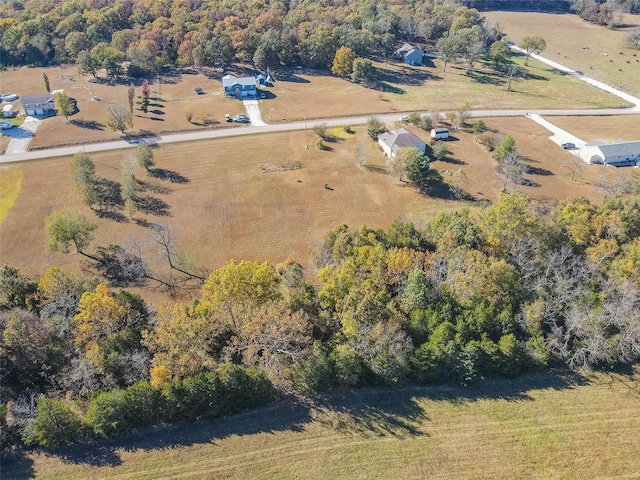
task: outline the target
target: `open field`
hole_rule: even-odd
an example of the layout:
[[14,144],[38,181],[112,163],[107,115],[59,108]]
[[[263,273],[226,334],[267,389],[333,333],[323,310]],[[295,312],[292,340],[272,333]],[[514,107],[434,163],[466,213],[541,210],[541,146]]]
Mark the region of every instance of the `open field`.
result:
[[[547,66],[534,61],[521,71],[525,73],[513,83],[513,91],[507,93],[505,78],[478,63],[473,73],[467,76],[463,65],[450,65],[444,73],[438,59],[432,67],[413,67],[397,63],[376,63],[383,90],[367,88],[322,72],[297,69],[280,71],[274,86],[267,89],[267,98],[260,101],[263,118],[268,124],[296,120],[394,112],[453,110],[468,101],[474,108],[499,110],[509,108],[614,108],[623,104],[620,99],[568,76],[558,74]],[[113,103],[128,108],[127,82],[112,85],[105,82],[90,82],[92,76],[78,76],[76,65],[48,68],[22,68],[0,72],[1,91],[18,93],[23,95],[43,92],[43,73],[47,72],[52,88],[61,89],[77,101],[78,112],[69,117],[70,122],[61,117],[46,118],[29,146],[33,148],[117,139],[121,136],[106,127],[102,119],[108,105]],[[172,132],[206,128],[227,128],[235,126],[224,122],[224,114],[233,115],[244,111],[240,101],[225,98],[221,93],[222,70],[215,70],[206,75],[195,73],[180,73],[159,76],[159,82],[151,79],[151,105],[147,114],[140,110],[139,100],[141,80],[136,80],[136,103],[134,109],[134,125],[130,132],[135,134]],[[198,95],[193,92],[196,85],[204,88],[204,94]],[[514,57],[515,61],[522,65],[523,57]],[[187,113],[192,115],[191,123],[187,119]]]
[[629,48],[624,45],[624,39],[628,32],[640,25],[640,15],[625,15],[622,27],[612,30],[586,22],[576,15],[530,12],[519,12],[494,11],[482,13],[492,22],[500,24],[508,39],[516,43],[524,36],[542,36],[548,45],[542,55],[575,70],[582,71],[585,75],[604,82],[635,95],[640,95],[640,51]]
[[[150,178],[140,172],[147,209],[134,215],[139,222],[127,221],[120,209],[115,216],[99,218],[82,204],[70,181],[69,158],[19,163],[0,171],[0,183],[7,184],[18,171],[24,175],[22,190],[1,226],[0,258],[3,263],[19,267],[29,275],[40,276],[49,266],[58,265],[77,270],[85,262],[77,255],[48,252],[43,220],[53,211],[71,206],[83,210],[99,224],[93,246],[116,244],[125,246],[135,241],[144,246],[145,258],[155,272],[166,269],[165,261],[149,238],[150,229],[144,225],[167,224],[176,229],[178,250],[191,262],[207,270],[216,268],[232,259],[280,262],[290,256],[301,262],[312,275],[314,271],[310,253],[313,243],[338,224],[387,228],[399,215],[421,228],[440,211],[456,209],[465,204],[451,196],[447,189],[437,188],[426,194],[388,174],[384,157],[362,127],[350,138],[329,145],[333,150],[322,152],[312,147],[316,139],[310,131],[221,139],[163,146],[154,150],[159,174]],[[513,135],[520,150],[535,169],[529,177],[540,186],[519,188],[537,199],[554,202],[570,196],[585,196],[597,202],[603,194],[596,184],[612,181],[625,170],[583,165],[576,183],[569,180],[572,156],[549,141],[547,130],[527,118],[486,118],[487,127]],[[447,182],[450,173],[462,167],[466,175],[465,191],[476,200],[492,200],[502,187],[495,177],[496,162],[471,133],[457,131],[446,145],[451,152],[449,160],[432,163]],[[106,181],[120,181],[121,160],[131,151],[116,151],[92,155],[99,176]],[[300,161],[300,169],[262,173],[269,166],[281,167],[284,163]],[[164,299],[164,293],[145,290],[141,294],[154,303]],[[361,143],[366,149],[365,166],[359,166],[356,153]],[[417,131],[426,139],[426,132]]]
[[640,429],[640,384],[636,376],[597,374],[585,377],[555,373],[524,376],[516,380],[487,381],[471,387],[402,388],[333,393],[311,405],[286,403],[230,418],[144,432],[126,441],[83,449],[76,448],[57,456],[35,453],[11,465],[3,466],[3,477],[19,479],[35,476],[42,479],[163,479],[190,478],[245,479],[321,478],[404,479],[442,478],[471,479],[557,478],[572,479],[597,478],[636,478],[640,473],[640,444],[636,435]]
[[[522,67],[527,74],[513,83],[513,92],[507,92],[505,79],[477,63],[477,70],[466,76],[463,64],[447,66],[447,71],[443,73],[441,61],[437,59],[434,67],[413,67],[397,63],[375,64],[388,88],[384,92],[365,88],[334,77],[308,74],[301,70],[282,77],[271,90],[276,96],[275,100],[261,101],[263,117],[267,123],[315,118],[373,113],[420,111],[428,112],[454,110],[467,101],[476,109],[493,109],[497,110],[525,108],[606,108],[620,106],[623,102],[619,99],[568,76],[554,73],[551,68],[533,60],[528,67]],[[518,64],[524,63],[522,57],[513,57]]]
[[586,141],[600,140],[606,142],[612,142],[619,139],[631,141],[640,140],[640,115],[629,115],[624,118],[620,118],[608,116],[584,118],[576,117],[550,117],[546,119],[559,127],[568,131]]

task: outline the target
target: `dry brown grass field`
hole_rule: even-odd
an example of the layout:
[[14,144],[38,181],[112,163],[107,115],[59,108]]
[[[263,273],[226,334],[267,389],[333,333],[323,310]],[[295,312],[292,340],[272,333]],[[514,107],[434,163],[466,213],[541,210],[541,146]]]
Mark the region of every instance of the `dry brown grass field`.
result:
[[582,118],[580,117],[546,117],[548,121],[586,141],[600,140],[604,142],[611,142],[621,139],[631,141],[640,139],[640,115],[634,115],[622,117],[608,116]]
[[[441,188],[425,193],[387,173],[384,156],[362,127],[352,137],[330,145],[331,151],[320,151],[304,144],[314,145],[315,140],[310,131],[262,135],[165,145],[155,150],[157,167],[173,174],[175,182],[139,174],[145,185],[144,194],[156,206],[146,213],[138,213],[133,218],[176,228],[178,249],[190,262],[209,271],[231,260],[267,260],[278,263],[290,256],[303,263],[311,275],[314,270],[310,253],[313,243],[338,224],[387,228],[395,218],[402,217],[422,227],[440,211],[455,209],[465,204]],[[99,224],[93,246],[139,242],[144,246],[146,259],[156,272],[165,269],[165,262],[149,237],[149,229],[136,222],[99,218],[82,204],[71,183],[69,171],[70,157],[10,165],[0,170],[0,189],[6,191],[17,170],[23,174],[22,188],[1,227],[0,258],[3,264],[18,266],[30,275],[39,276],[51,265],[60,265],[76,270],[86,263],[79,255],[48,252],[43,220],[53,211],[71,206],[83,210]],[[540,186],[519,188],[537,199],[554,202],[569,196],[586,196],[597,202],[603,195],[597,184],[612,181],[623,170],[584,165],[576,181],[571,181],[569,167],[572,156],[547,140],[548,131],[527,118],[498,118],[485,119],[489,127],[512,135],[535,172],[528,176]],[[492,200],[502,187],[495,177],[496,162],[471,133],[458,130],[447,144],[451,159],[432,163],[447,182],[450,173],[462,167],[467,178],[464,188],[475,200]],[[134,150],[92,154],[99,177],[119,182],[122,159]],[[282,164],[290,161],[300,161],[301,169],[263,173],[261,166]],[[142,290],[144,297],[157,304],[166,296],[163,292]],[[366,147],[366,166],[359,166],[356,153],[359,143]],[[426,132],[417,131],[426,139]]]
[[600,374],[585,376],[554,374],[528,375],[515,380],[486,381],[470,387],[405,388],[333,393],[311,404],[282,404],[226,419],[147,431],[126,440],[86,448],[76,447],[55,455],[39,452],[3,467],[3,478],[78,479],[266,479],[491,479],[550,478],[576,479],[595,478],[637,478],[640,473],[640,444],[636,435],[640,429],[640,386],[636,375]]
[[[531,108],[603,108],[620,106],[623,102],[618,98],[587,85],[571,77],[554,73],[550,67],[535,62],[523,69],[528,76],[515,80],[512,92],[506,92],[506,79],[478,63],[473,75],[466,75],[463,64],[449,66],[444,73],[440,60],[431,67],[410,67],[400,63],[376,64],[381,82],[380,89],[366,88],[322,72],[293,69],[280,72],[274,85],[266,89],[268,97],[260,102],[263,118],[268,124],[296,120],[394,112],[454,110],[466,101],[480,109]],[[4,92],[15,92],[21,95],[44,93],[43,72],[48,75],[52,89],[62,89],[77,102],[78,112],[69,117],[70,122],[62,117],[46,118],[29,146],[33,148],[117,139],[120,135],[106,127],[102,119],[108,105],[113,104],[128,108],[127,83],[90,82],[93,76],[79,76],[75,65],[61,67],[16,69],[0,72],[0,89]],[[206,75],[195,73],[179,73],[159,76],[159,83],[151,79],[151,105],[146,115],[140,109],[141,80],[136,80],[136,103],[134,109],[134,124],[129,133],[162,133],[207,128],[227,128],[232,126],[224,122],[224,115],[244,112],[244,108],[239,101],[228,99],[221,95],[221,78],[224,72],[215,69]],[[203,87],[204,95],[194,94],[195,86]],[[187,113],[193,116],[190,123],[187,119]]]
[[516,43],[524,36],[543,36],[548,46],[542,55],[575,70],[582,71],[585,75],[604,82],[636,95],[640,95],[640,51],[624,46],[624,39],[629,31],[640,26],[640,15],[625,15],[622,27],[612,30],[589,23],[572,14],[559,14],[532,12],[517,12],[495,11],[484,13],[491,22],[500,24],[508,39]]

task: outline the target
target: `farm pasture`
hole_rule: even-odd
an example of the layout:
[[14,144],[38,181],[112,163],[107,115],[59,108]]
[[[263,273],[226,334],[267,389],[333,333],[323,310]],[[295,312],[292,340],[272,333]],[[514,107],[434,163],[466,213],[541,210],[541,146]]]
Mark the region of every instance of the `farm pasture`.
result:
[[[231,260],[267,260],[277,263],[290,256],[301,262],[312,275],[314,268],[310,254],[313,244],[338,224],[387,228],[395,218],[401,217],[422,227],[439,212],[458,208],[466,203],[455,199],[446,188],[436,188],[426,194],[388,174],[384,156],[362,127],[348,139],[328,144],[331,151],[320,151],[313,147],[316,138],[311,131],[261,135],[165,145],[155,150],[156,164],[164,179],[139,175],[149,204],[159,206],[159,210],[133,215],[140,223],[100,218],[82,204],[71,183],[68,158],[18,163],[0,171],[0,185],[9,182],[16,171],[22,172],[24,179],[20,194],[1,226],[3,241],[0,245],[0,257],[3,263],[19,267],[33,276],[41,275],[52,264],[76,270],[86,262],[79,255],[48,252],[43,220],[53,211],[71,206],[83,210],[99,224],[93,246],[116,244],[126,246],[135,241],[143,245],[146,259],[154,271],[167,271],[166,262],[149,236],[150,230],[143,223],[168,225],[176,229],[178,250],[193,264],[211,270]],[[538,173],[529,176],[541,186],[519,188],[535,198],[553,202],[569,196],[586,196],[597,202],[604,195],[597,187],[598,182],[613,181],[620,169],[583,165],[577,182],[571,181],[567,162],[573,157],[547,140],[549,131],[524,118],[485,118],[488,126],[514,136],[519,149]],[[476,200],[492,200],[502,186],[495,178],[496,162],[471,133],[456,131],[446,147],[452,152],[448,160],[433,163],[445,182],[450,181],[450,174],[460,167],[466,174],[465,191]],[[92,155],[100,178],[119,182],[122,158],[133,151],[115,151]],[[161,301],[166,293],[144,289],[140,291],[148,300]],[[356,152],[361,143],[366,150],[364,166],[359,166]],[[293,162],[300,162],[300,169],[287,170]],[[425,139],[428,133],[416,130]]]
[[640,50],[634,50],[624,45],[624,39],[629,31],[640,26],[640,15],[625,14],[622,27],[613,30],[586,22],[574,14],[562,14],[531,12],[490,11],[482,13],[494,24],[499,23],[508,40],[518,43],[525,36],[541,36],[546,40],[547,48],[542,55],[574,70],[581,71],[587,76],[614,86],[640,97]]
[[[289,69],[279,72],[267,98],[259,101],[263,119],[268,123],[280,123],[297,120],[412,111],[450,111],[469,101],[473,108],[499,110],[507,108],[604,108],[621,106],[620,99],[583,83],[570,76],[557,74],[548,66],[535,62],[522,70],[523,74],[514,81],[511,92],[507,92],[505,78],[478,62],[472,74],[466,75],[463,63],[450,65],[444,73],[441,62],[437,59],[434,67],[412,67],[398,63],[375,63],[381,82],[378,89],[364,87],[319,71],[307,71],[303,69]],[[16,91],[22,95],[41,93],[44,87],[42,74],[47,72],[52,88],[61,89],[77,101],[78,112],[66,120],[62,117],[50,117],[44,121],[29,148],[44,148],[52,146],[93,142],[121,138],[120,133],[113,132],[102,122],[107,105],[114,104],[128,108],[127,83],[90,82],[91,75],[79,76],[75,65],[61,67],[14,69],[0,72],[3,91]],[[244,108],[240,101],[225,98],[221,93],[221,71],[215,70],[206,75],[198,73],[180,73],[161,75],[159,84],[151,78],[151,106],[146,114],[140,110],[141,80],[136,80],[136,97],[132,134],[157,134],[206,128],[231,128],[237,125],[224,122],[224,115],[242,113]],[[196,86],[203,87],[204,94],[199,95],[194,92]],[[522,57],[513,57],[518,64],[524,63]]]
[[128,439],[110,442],[100,447],[74,448],[59,456],[36,452],[14,464],[3,467],[3,473],[12,478],[36,477],[44,480],[177,478],[264,479],[301,478],[366,479],[589,478],[633,478],[640,468],[637,433],[640,428],[640,389],[637,370],[633,376],[601,373],[581,376],[558,372],[522,376],[514,380],[488,380],[471,386],[413,387],[336,392],[312,402],[284,403],[221,420],[202,420],[197,423],[144,431]]

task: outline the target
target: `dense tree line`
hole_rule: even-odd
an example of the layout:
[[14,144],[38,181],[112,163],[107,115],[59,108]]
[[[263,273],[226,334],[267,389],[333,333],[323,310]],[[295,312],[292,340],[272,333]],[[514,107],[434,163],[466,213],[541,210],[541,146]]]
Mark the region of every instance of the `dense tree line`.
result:
[[81,73],[95,74],[104,68],[109,76],[119,75],[125,58],[131,65],[129,73],[136,75],[155,72],[164,65],[204,67],[227,63],[236,60],[252,62],[262,68],[297,65],[330,68],[338,47],[347,47],[361,58],[388,58],[392,56],[399,41],[434,43],[453,29],[479,27],[485,44],[490,44],[496,35],[477,11],[448,2],[433,1],[367,2],[360,0],[341,1],[247,2],[236,0],[118,0],[111,2],[100,0],[77,0],[61,2],[45,2],[41,0],[20,0],[0,4],[0,57],[4,64],[48,65],[52,63],[77,62]]
[[[124,290],[112,291],[100,280],[52,267],[36,282],[7,265],[0,270],[0,359],[5,446],[19,440],[42,445],[68,442],[84,435],[113,436],[141,426],[209,415],[221,415],[271,401],[274,387],[282,393],[310,394],[330,388],[402,384],[469,383],[494,375],[510,376],[563,363],[573,368],[613,367],[640,359],[640,196],[608,197],[598,206],[583,198],[567,199],[552,209],[521,194],[502,194],[489,208],[440,213],[423,231],[397,219],[387,231],[338,226],[314,247],[318,276],[312,281],[293,258],[277,265],[266,262],[231,262],[211,272],[202,285],[198,298],[187,303],[167,303],[157,312],[150,311],[141,297]],[[246,379],[232,395],[224,386],[229,371]],[[50,431],[52,417],[69,432]],[[163,405],[138,412],[139,405]],[[240,397],[249,403],[235,405]]]

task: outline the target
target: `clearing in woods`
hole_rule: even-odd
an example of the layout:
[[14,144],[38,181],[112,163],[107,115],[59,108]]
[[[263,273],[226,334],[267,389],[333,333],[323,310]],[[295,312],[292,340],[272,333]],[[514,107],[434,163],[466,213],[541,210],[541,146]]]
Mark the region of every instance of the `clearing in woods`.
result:
[[293,404],[285,403],[222,420],[204,420],[197,423],[143,432],[126,440],[83,448],[76,446],[55,455],[35,453],[3,468],[3,474],[10,478],[28,478],[78,480],[103,478],[132,480],[154,478],[278,479],[287,478],[447,479],[580,478],[634,478],[640,471],[640,445],[636,436],[640,426],[640,385],[636,375],[594,374],[584,377],[564,372],[527,375],[514,380],[489,380],[465,388],[450,386],[427,388],[366,389],[355,392],[332,393],[314,402]]

